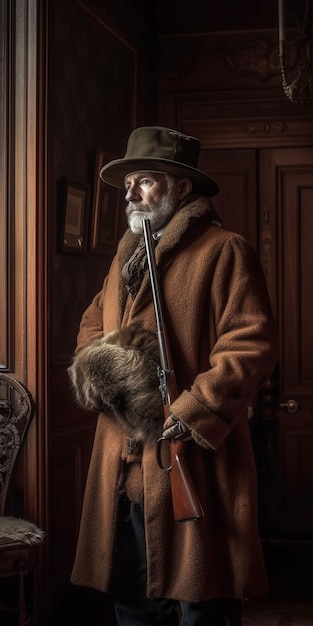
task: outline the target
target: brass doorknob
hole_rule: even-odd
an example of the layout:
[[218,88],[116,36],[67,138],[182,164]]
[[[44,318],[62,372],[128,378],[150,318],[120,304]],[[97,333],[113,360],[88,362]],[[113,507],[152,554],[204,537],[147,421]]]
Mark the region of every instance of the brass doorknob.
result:
[[293,413],[297,412],[298,408],[298,403],[294,400],[291,399],[284,403],[280,403],[279,406],[286,409],[288,413]]

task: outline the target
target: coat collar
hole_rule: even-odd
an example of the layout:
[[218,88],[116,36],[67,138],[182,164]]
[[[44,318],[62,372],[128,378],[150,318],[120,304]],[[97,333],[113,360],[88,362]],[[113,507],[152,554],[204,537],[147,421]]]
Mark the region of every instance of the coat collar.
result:
[[[165,263],[172,251],[179,243],[184,236],[192,227],[196,223],[202,220],[208,223],[222,224],[210,199],[205,196],[192,196],[192,200],[184,204],[175,214],[165,228],[163,233],[155,249],[156,262],[159,267]],[[119,268],[119,295],[120,319],[122,319],[124,309],[126,304],[127,294],[122,277],[122,269],[135,250],[140,240],[140,235],[134,235],[128,228],[119,244],[117,251],[118,264]],[[138,313],[141,307],[144,306],[149,285],[149,277],[147,272],[144,277],[140,288],[134,302],[133,312]]]
[[[221,225],[221,221],[216,212],[213,203],[209,198],[202,196],[193,197],[192,201],[185,204],[172,218],[165,228],[156,249],[156,258],[160,260],[165,252],[172,250],[178,244],[185,232],[189,230],[195,222],[204,219]],[[128,228],[119,244],[117,252],[119,259],[121,269],[134,252],[140,240],[140,235],[134,235]]]
[[193,201],[182,206],[178,212],[174,215],[169,223],[166,227],[156,249],[156,259],[161,261],[164,254],[170,251],[177,246],[187,231],[191,229],[193,225],[201,220],[205,220],[209,222],[214,222],[222,225],[210,199],[202,196],[197,196]]

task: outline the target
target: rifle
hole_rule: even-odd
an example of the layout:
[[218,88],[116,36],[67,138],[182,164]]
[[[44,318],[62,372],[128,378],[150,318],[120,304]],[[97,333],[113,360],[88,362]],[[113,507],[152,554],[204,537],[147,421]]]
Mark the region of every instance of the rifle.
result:
[[[193,483],[184,457],[185,449],[187,442],[177,439],[166,439],[162,436],[157,443],[157,461],[160,468],[169,472],[174,517],[175,521],[180,522],[194,520],[204,516],[204,513]],[[145,217],[142,221],[152,292],[156,320],[161,366],[158,373],[160,381],[160,389],[163,401],[165,420],[170,414],[170,405],[178,396],[176,380],[170,357],[170,352],[163,312],[159,283],[155,260],[150,221]],[[161,456],[161,447],[164,441],[169,441],[170,449],[170,467],[163,467]]]

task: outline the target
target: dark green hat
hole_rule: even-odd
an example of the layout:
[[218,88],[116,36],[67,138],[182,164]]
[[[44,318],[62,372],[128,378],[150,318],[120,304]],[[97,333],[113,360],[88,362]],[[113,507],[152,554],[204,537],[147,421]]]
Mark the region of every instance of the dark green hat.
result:
[[217,184],[203,172],[197,169],[198,160],[201,144],[199,139],[185,135],[177,131],[166,128],[152,126],[154,127],[141,127],[134,130],[129,137],[125,158],[111,161],[101,169],[100,176],[103,181],[117,188],[124,189],[124,180],[127,175],[137,171],[147,171],[164,172],[171,175],[182,178],[186,177],[191,179],[195,188],[209,196],[215,195],[219,190]]

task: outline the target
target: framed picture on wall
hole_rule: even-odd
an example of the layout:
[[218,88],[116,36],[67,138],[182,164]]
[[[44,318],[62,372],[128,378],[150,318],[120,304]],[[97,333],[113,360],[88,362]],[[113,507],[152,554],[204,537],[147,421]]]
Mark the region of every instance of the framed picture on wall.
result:
[[104,183],[100,178],[99,173],[103,165],[111,159],[104,150],[99,150],[96,156],[94,186],[92,207],[91,230],[91,251],[104,254],[113,250],[117,243],[120,205],[122,200],[122,195],[121,191]]
[[64,178],[62,182],[63,208],[63,224],[61,244],[61,248],[63,252],[69,252],[81,254],[85,253],[87,248],[88,230],[88,218],[89,206],[90,186],[89,184],[67,178]]

